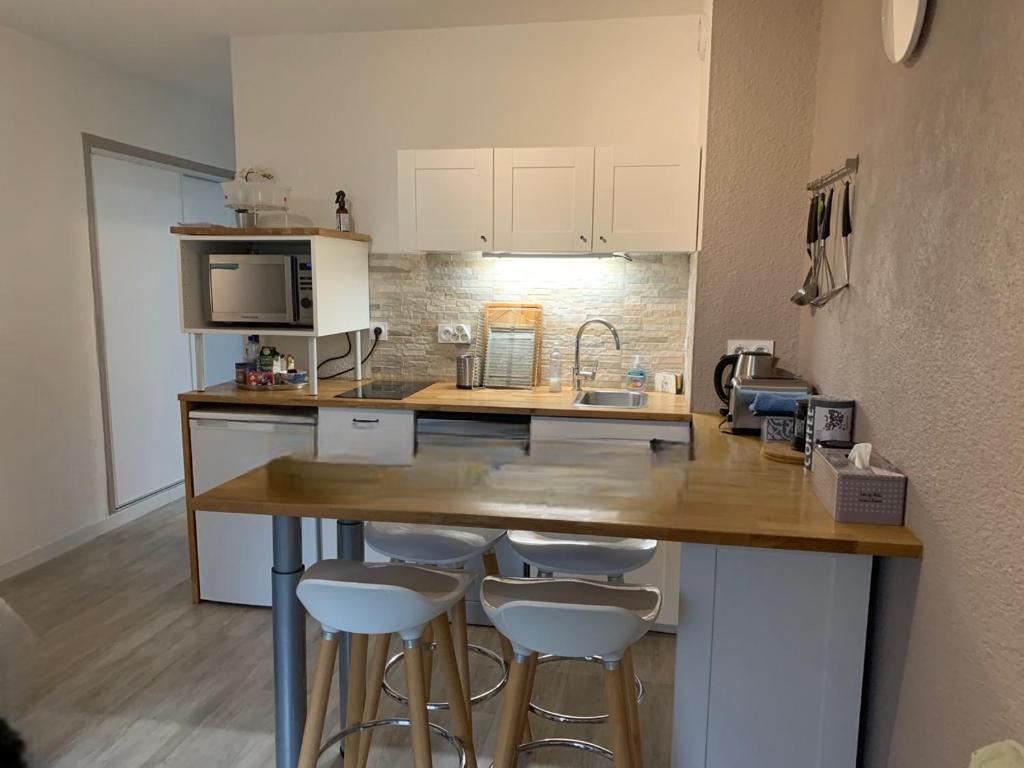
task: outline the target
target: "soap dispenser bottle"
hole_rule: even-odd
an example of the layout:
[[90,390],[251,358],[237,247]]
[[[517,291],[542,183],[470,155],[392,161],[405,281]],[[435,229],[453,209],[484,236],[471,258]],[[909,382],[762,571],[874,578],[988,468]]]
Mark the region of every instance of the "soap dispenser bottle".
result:
[[633,362],[626,375],[626,388],[630,390],[643,391],[646,385],[646,373],[642,366],[640,356],[636,355]]

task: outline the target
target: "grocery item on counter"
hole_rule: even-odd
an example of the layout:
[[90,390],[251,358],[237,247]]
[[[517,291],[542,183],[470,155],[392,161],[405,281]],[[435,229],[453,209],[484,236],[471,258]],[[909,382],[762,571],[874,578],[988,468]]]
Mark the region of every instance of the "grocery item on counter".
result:
[[249,335],[245,344],[244,353],[244,358],[246,362],[255,364],[258,363],[261,347],[258,335]]
[[816,444],[822,442],[849,442],[853,440],[853,433],[855,409],[855,401],[851,399],[839,399],[816,394],[809,399],[805,428],[805,468],[812,469]]
[[549,360],[549,391],[553,393],[561,392],[562,388],[562,368],[561,353],[557,348],[553,348],[550,353]]
[[258,365],[254,362],[244,361],[235,364],[235,382],[238,384],[245,384],[249,373],[254,372],[258,370]]
[[245,384],[249,386],[272,386],[275,382],[275,377],[273,371],[259,370],[247,372]]

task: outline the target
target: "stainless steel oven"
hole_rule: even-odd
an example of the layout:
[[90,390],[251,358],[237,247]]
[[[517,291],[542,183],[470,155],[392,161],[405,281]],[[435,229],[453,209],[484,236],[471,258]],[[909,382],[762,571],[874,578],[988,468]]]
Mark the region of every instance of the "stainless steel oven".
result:
[[211,322],[230,324],[253,324],[313,326],[312,270],[310,256],[247,254],[219,255],[209,255],[209,313]]

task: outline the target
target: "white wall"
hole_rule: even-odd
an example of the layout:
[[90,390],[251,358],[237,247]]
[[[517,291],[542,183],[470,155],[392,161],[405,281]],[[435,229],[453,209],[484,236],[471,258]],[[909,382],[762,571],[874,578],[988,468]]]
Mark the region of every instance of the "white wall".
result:
[[228,110],[206,104],[64,51],[0,25],[0,229],[4,234],[0,290],[0,349],[4,350],[2,438],[0,442],[0,567],[107,517],[106,481],[81,133],[88,133],[222,167],[234,167],[232,116]]
[[292,208],[325,226],[333,226],[334,192],[342,188],[349,194],[357,228],[373,235],[374,252],[397,251],[396,149],[403,148],[699,143],[700,63],[697,56],[698,21],[696,16],[648,18],[388,32],[237,38],[231,42],[238,163],[267,166],[293,189]]

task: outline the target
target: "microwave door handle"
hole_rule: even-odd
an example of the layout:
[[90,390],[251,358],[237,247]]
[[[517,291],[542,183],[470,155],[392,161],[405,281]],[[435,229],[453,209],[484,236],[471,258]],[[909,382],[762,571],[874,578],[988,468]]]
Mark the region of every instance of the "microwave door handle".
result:
[[297,289],[297,264],[295,258],[287,258],[284,271],[285,283],[286,314],[292,323],[298,320],[298,308],[296,299]]

